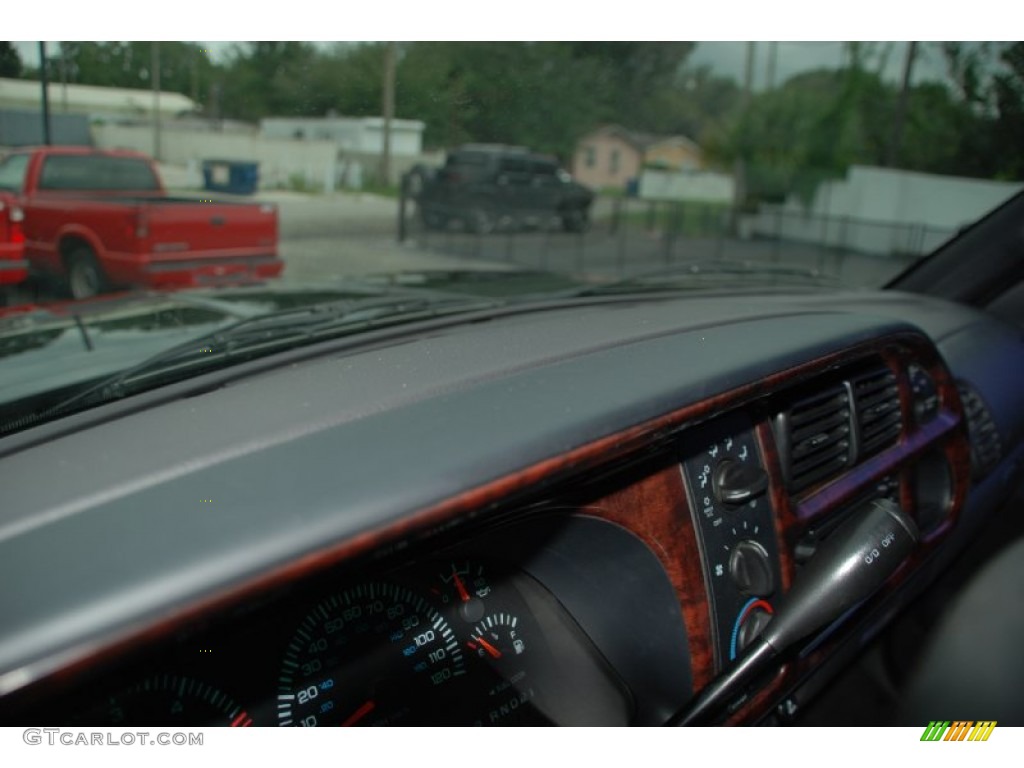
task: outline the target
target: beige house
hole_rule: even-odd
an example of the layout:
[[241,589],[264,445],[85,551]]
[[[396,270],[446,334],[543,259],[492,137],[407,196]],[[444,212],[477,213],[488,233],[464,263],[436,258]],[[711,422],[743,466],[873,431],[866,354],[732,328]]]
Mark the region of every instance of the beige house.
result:
[[699,146],[685,136],[659,136],[629,130],[617,125],[605,125],[579,139],[573,157],[572,172],[579,182],[596,189],[605,188],[624,188],[630,180],[638,178],[644,166],[654,166],[667,170],[698,170],[703,168],[703,157]]
[[655,140],[645,149],[643,166],[656,167],[661,170],[680,171],[696,171],[704,169],[703,155],[699,146],[694,142],[684,136],[671,136]]

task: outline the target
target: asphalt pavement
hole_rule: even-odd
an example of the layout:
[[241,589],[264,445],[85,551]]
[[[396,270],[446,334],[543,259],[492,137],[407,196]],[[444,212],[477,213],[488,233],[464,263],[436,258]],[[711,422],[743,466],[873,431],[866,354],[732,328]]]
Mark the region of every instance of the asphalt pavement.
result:
[[[854,287],[878,287],[905,267],[907,260],[840,252],[807,244],[760,240],[742,240],[726,236],[684,237],[634,224],[612,228],[610,200],[598,199],[591,228],[580,234],[563,232],[556,221],[548,228],[529,230],[511,227],[484,236],[453,230],[438,232],[424,230],[418,223],[413,204],[407,207],[407,237],[400,243],[398,235],[399,200],[372,194],[340,192],[330,195],[312,195],[286,191],[266,191],[247,197],[217,196],[238,201],[275,203],[279,212],[279,252],[285,263],[285,278],[306,282],[363,274],[402,271],[465,269],[540,269],[597,281],[674,268],[686,262],[728,260],[779,267],[783,264],[832,276]],[[45,286],[35,299],[56,298]],[[199,194],[198,190],[178,190],[175,194]]]
[[791,267],[828,276],[853,287],[877,287],[909,265],[907,258],[870,255],[822,247],[814,244],[738,238],[723,234],[697,237],[645,228],[638,223],[612,228],[609,201],[600,199],[590,230],[580,234],[563,232],[556,222],[540,230],[511,227],[481,236],[459,230],[457,226],[444,231],[429,231],[421,227],[411,204],[406,210],[406,239],[398,241],[398,200],[365,194],[338,194],[331,196],[305,196],[292,193],[273,193],[259,196],[278,204],[281,230],[280,247],[288,275],[306,280],[372,272],[426,269],[541,269],[598,281],[668,269],[690,262],[740,261],[773,269]]

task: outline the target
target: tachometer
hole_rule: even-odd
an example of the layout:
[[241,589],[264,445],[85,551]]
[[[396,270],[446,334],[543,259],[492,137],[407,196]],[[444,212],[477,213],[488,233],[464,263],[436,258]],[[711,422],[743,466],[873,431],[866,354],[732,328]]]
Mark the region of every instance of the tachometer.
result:
[[449,684],[464,673],[464,659],[456,637],[445,619],[421,597],[407,588],[384,581],[358,585],[321,601],[307,614],[290,640],[282,662],[277,705],[280,726],[366,725],[444,723],[446,709],[439,704],[450,697]]
[[253,720],[243,708],[222,692],[206,683],[191,677],[164,674],[151,676],[108,698],[103,705],[89,712],[85,718],[90,725],[105,724],[120,726],[138,726],[179,724],[214,725],[245,727],[252,725]]

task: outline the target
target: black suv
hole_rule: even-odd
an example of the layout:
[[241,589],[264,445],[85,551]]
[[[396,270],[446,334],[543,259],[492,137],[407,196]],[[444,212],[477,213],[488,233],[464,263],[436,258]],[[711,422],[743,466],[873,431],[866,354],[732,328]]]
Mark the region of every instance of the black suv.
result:
[[466,145],[449,153],[445,165],[431,174],[418,169],[410,178],[410,189],[417,202],[420,215],[425,226],[431,229],[446,229],[453,223],[461,223],[466,230],[485,234],[497,228],[515,228],[525,226],[546,226],[552,221],[559,221],[566,231],[583,231],[587,227],[594,195],[592,191],[574,181],[551,157],[532,153],[525,148],[500,145]]

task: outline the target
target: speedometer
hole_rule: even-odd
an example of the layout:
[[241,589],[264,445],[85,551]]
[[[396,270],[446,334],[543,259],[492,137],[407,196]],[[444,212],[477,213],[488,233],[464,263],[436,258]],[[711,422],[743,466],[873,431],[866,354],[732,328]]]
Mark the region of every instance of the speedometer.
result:
[[306,615],[290,639],[282,661],[277,702],[279,726],[370,725],[440,723],[445,721],[443,702],[451,696],[450,683],[465,673],[462,651],[450,625],[430,604],[407,588],[386,582],[363,583],[322,600]]

